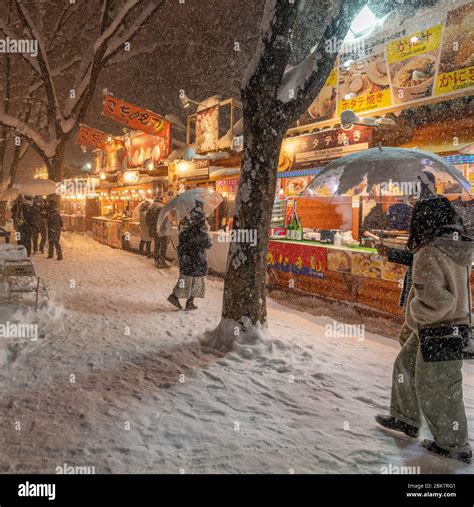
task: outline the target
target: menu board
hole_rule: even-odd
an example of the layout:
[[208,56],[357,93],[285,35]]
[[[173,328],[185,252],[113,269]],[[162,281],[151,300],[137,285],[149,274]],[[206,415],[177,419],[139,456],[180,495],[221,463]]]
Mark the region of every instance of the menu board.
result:
[[196,153],[206,153],[218,150],[219,132],[219,105],[215,105],[196,113]]
[[375,113],[405,105],[420,104],[434,98],[463,94],[468,90],[474,90],[474,38],[472,30],[474,23],[474,1],[448,10],[432,8],[405,21],[402,27],[388,26],[375,34],[349,46],[344,45],[337,58],[336,65],[317,97],[298,121],[298,125],[320,122],[338,118],[343,110],[351,110],[360,115]]
[[443,25],[439,24],[424,30],[410,35],[393,42],[386,46],[392,86],[393,102],[395,104],[419,100],[433,95],[434,83],[440,46]]
[[338,76],[337,61],[336,65],[331,72],[326,81],[321,91],[305,113],[303,115],[300,120],[300,124],[311,123],[326,120],[336,117],[337,84]]
[[436,94],[440,95],[470,88],[474,86],[474,35],[472,29],[474,25],[474,1],[468,4],[448,12],[444,30],[444,36],[436,84]]
[[352,256],[352,267],[351,271],[352,275],[369,277],[370,278],[382,278],[382,259],[380,256],[368,253],[354,252],[350,255]]
[[128,158],[128,163],[129,167],[143,167],[145,163],[158,164],[169,155],[169,143],[163,137],[154,136],[141,132],[134,132],[126,142]]
[[351,273],[352,261],[351,256],[351,252],[347,252],[342,250],[328,249],[327,258],[327,265],[329,270],[334,271],[346,273]]

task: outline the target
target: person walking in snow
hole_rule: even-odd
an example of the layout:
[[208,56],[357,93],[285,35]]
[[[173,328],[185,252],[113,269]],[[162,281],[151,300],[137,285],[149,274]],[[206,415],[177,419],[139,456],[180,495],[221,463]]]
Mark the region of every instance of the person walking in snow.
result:
[[166,254],[168,237],[164,236],[159,236],[157,229],[157,225],[160,212],[164,205],[162,196],[154,199],[153,204],[147,213],[147,221],[150,235],[154,241],[154,254],[155,266],[159,268],[166,268]]
[[212,244],[211,238],[209,234],[209,228],[203,208],[203,202],[196,200],[195,206],[185,218],[181,222],[179,226],[179,242],[177,250],[179,265],[179,278],[173,290],[172,294],[168,297],[168,301],[181,310],[182,308],[179,298],[186,299],[185,311],[198,309],[194,303],[194,298],[205,298],[205,277],[208,273],[207,249],[211,248]]
[[19,234],[18,243],[25,247],[28,257],[30,257],[32,248],[32,235],[33,231],[32,216],[32,201],[31,197],[18,195],[14,205],[12,207],[12,214],[14,227],[17,233]]
[[406,306],[406,322],[412,332],[396,359],[393,372],[392,390],[390,415],[378,415],[375,420],[386,428],[399,431],[410,437],[417,438],[423,415],[435,440],[425,440],[421,443],[427,450],[442,456],[470,463],[472,459],[472,452],[469,444],[466,414],[463,402],[461,360],[450,360],[434,362],[425,362],[420,349],[419,332],[428,328],[439,330],[451,326],[467,329],[471,322],[470,288],[469,283],[474,241],[466,235],[462,221],[448,200],[442,196],[418,202],[413,211],[408,248],[413,252],[412,283]]
[[[45,253],[44,252],[44,248],[46,241],[46,236],[47,232],[46,225],[46,216],[45,203],[41,197],[34,198],[33,205],[31,211],[32,231],[32,235],[33,253],[36,254],[38,253],[38,247],[41,254]],[[38,246],[38,241],[41,234],[41,238]]]
[[63,223],[61,215],[60,215],[56,201],[50,201],[49,206],[47,218],[47,225],[48,239],[49,245],[48,254],[47,258],[50,259],[54,257],[54,250],[56,250],[57,256],[57,260],[59,261],[63,259],[60,243],[61,232],[63,227]]
[[139,213],[140,235],[141,239],[139,245],[139,253],[142,255],[146,255],[151,258],[151,245],[152,237],[150,234],[148,225],[147,220],[147,214],[150,207],[150,201],[144,201],[139,204]]

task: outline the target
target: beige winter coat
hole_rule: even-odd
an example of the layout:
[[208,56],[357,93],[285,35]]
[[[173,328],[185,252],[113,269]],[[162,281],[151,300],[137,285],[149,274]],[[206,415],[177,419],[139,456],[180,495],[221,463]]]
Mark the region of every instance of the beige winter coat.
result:
[[474,243],[460,239],[454,240],[450,234],[436,239],[432,244],[422,248],[414,254],[413,267],[413,283],[406,307],[406,321],[409,327],[414,330],[425,327],[434,327],[452,324],[469,324],[469,318],[468,277],[470,273]]

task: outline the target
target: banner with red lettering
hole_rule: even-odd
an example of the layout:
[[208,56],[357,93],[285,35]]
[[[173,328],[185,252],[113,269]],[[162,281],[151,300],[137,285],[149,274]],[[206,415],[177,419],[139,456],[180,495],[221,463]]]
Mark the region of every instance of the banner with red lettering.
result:
[[158,114],[134,105],[112,96],[105,96],[103,100],[103,115],[125,125],[131,129],[138,130],[156,136],[164,138],[170,142],[171,128],[171,124],[164,118]]
[[106,142],[106,134],[99,130],[89,127],[85,125],[81,124],[77,133],[76,138],[76,143],[82,146],[94,149],[103,149]]
[[267,269],[291,273],[297,276],[305,276],[315,278],[324,278],[324,273],[326,270],[327,249],[310,245],[287,242],[270,241],[267,257]]

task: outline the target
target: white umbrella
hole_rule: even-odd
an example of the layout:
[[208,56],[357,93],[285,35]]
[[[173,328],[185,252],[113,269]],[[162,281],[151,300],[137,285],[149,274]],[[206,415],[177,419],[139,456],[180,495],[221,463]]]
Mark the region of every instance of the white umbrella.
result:
[[153,204],[153,200],[151,199],[145,199],[133,209],[132,220],[137,222],[138,220],[139,222],[140,213],[143,209],[147,209]]
[[15,188],[9,188],[11,189],[7,189],[0,194],[0,201],[8,201],[16,199],[16,198],[19,194],[19,190]]
[[57,191],[57,182],[47,179],[42,179],[38,178],[29,180],[22,184],[20,190],[21,194],[26,195],[30,195],[34,196],[39,195],[46,195],[55,194]]
[[160,236],[172,235],[177,229],[177,227],[185,217],[189,217],[198,204],[202,207],[202,213],[207,217],[215,210],[223,200],[222,196],[218,193],[212,190],[205,188],[195,188],[184,192],[164,206],[160,212],[157,225],[157,231]]

